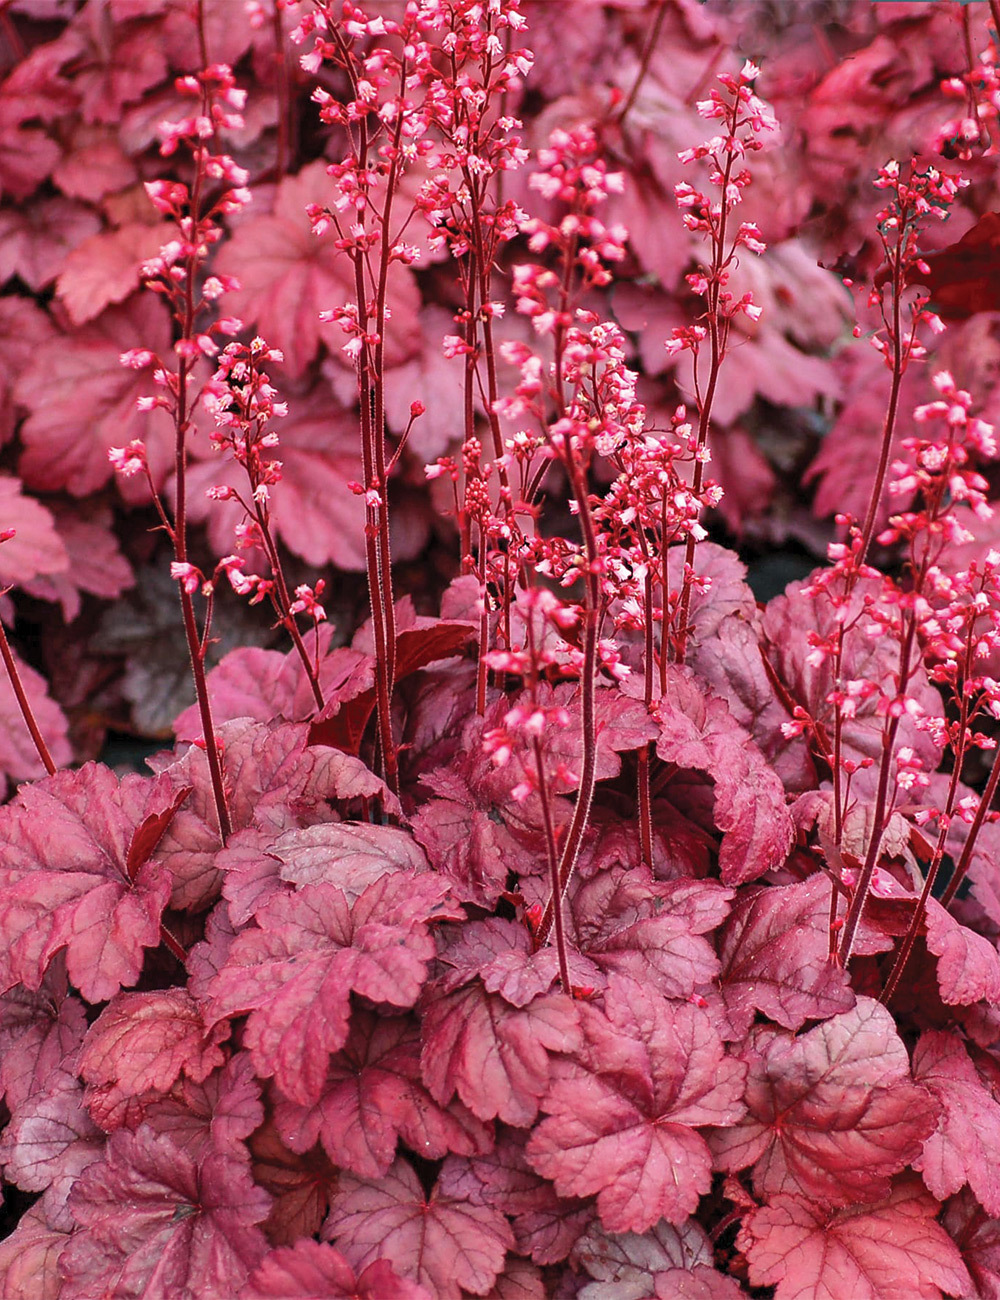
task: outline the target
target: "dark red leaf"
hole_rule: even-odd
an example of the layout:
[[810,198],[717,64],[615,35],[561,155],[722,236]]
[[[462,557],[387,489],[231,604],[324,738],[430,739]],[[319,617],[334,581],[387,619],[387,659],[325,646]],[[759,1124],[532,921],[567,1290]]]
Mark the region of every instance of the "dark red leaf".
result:
[[440,1188],[454,1199],[472,1203],[502,1206],[514,1231],[517,1251],[541,1265],[554,1264],[566,1259],[579,1235],[591,1222],[593,1213],[589,1202],[559,1198],[551,1182],[539,1176],[529,1165],[524,1153],[527,1131],[500,1128],[494,1149],[484,1155],[466,1159],[454,1158],[447,1160],[440,1177]]
[[694,1131],[700,1125],[731,1125],[743,1115],[744,1064],[728,1056],[707,1012],[685,1002],[670,1002],[631,980],[613,974],[609,980],[604,1011],[585,1003],[579,1007],[584,1044],[570,1056],[552,1063],[552,1079],[542,1104],[547,1116],[536,1128],[525,1150],[532,1167],[552,1181],[561,1196],[597,1195],[598,1212],[605,1227],[611,1232],[645,1232],[663,1217],[676,1224],[686,1219],[710,1184],[711,1158],[705,1138]]
[[514,1244],[510,1227],[499,1208],[452,1199],[439,1188],[426,1197],[411,1166],[400,1157],[383,1179],[369,1180],[342,1174],[322,1236],[334,1241],[357,1270],[365,1267],[376,1259],[385,1257],[400,1274],[423,1285],[437,1300],[461,1300],[461,1289],[485,1296],[503,1267],[505,1254]]
[[242,1150],[240,1144],[263,1123],[264,1116],[260,1084],[255,1076],[248,1053],[238,1051],[224,1066],[197,1084],[183,1075],[167,1096],[157,1095],[144,1099],[141,1111],[144,1122],[157,1133],[167,1136],[196,1160],[210,1148]]
[[249,1144],[252,1156],[254,1180],[272,1195],[275,1202],[263,1228],[273,1245],[289,1245],[304,1237],[315,1236],[328,1212],[331,1195],[338,1184],[338,1171],[318,1146],[304,1154],[295,1154],[281,1141],[272,1120],[268,1120],[253,1135]]
[[731,885],[754,879],[783,862],[792,844],[793,831],[781,782],[742,727],[735,721],[725,701],[707,694],[688,670],[671,669],[666,692],[658,701],[656,713],[661,726],[655,749],[663,760],[684,768],[707,773],[715,783],[715,823],[724,834],[719,856],[723,881]]
[[1000,1300],[1000,1220],[987,1217],[969,1190],[965,1190],[950,1202],[945,1211],[942,1220],[945,1228],[959,1247],[972,1280],[971,1286],[961,1292],[961,1300]]
[[573,1252],[573,1260],[584,1267],[594,1281],[585,1285],[579,1295],[581,1300],[599,1300],[612,1294],[616,1296],[653,1297],[664,1300],[737,1300],[743,1294],[737,1282],[716,1272],[711,1242],[695,1220],[691,1219],[676,1227],[662,1221],[643,1235],[632,1233],[611,1236],[596,1223],[578,1240]]
[[480,1120],[497,1118],[516,1126],[529,1125],[537,1115],[539,1102],[548,1087],[552,1052],[569,1052],[580,1042],[577,1007],[563,994],[552,993],[535,999],[523,1008],[513,1007],[498,995],[488,993],[478,981],[446,993],[439,983],[429,985],[421,1007],[423,1044],[421,1061],[424,1080],[435,1101],[445,1106],[455,1093]]
[[247,1300],[388,1300],[431,1300],[430,1293],[416,1283],[398,1276],[385,1260],[375,1260],[358,1275],[340,1252],[328,1244],[305,1239],[297,1241],[293,1247],[280,1247],[266,1256],[250,1278],[243,1293]]
[[32,1094],[40,1090],[51,1076],[78,1051],[87,1028],[86,1009],[83,1003],[69,992],[63,964],[57,959],[36,993],[18,985],[0,999],[0,1085],[8,1110],[13,1111]]
[[911,1082],[908,1055],[889,1012],[871,998],[859,997],[855,1007],[798,1036],[764,1027],[753,1030],[743,1055],[750,1065],[745,1097],[749,1112],[741,1124],[713,1135],[713,1148],[721,1167],[735,1172],[754,1164],[754,1184],[760,1196],[797,1192],[836,1205],[886,1196],[890,1177],[919,1156],[923,1140],[933,1131],[940,1107],[927,1090]]
[[129,844],[126,857],[126,868],[129,879],[134,881],[141,867],[147,862],[158,845],[164,833],[178,810],[186,800],[194,787],[181,787],[168,807],[161,812],[151,813],[134,831]]
[[64,771],[22,789],[14,801],[0,810],[0,933],[4,935],[3,974],[7,987],[20,980],[30,988],[38,988],[49,961],[64,948],[70,978],[88,1001],[100,1003],[139,978],[144,948],[159,945],[160,919],[170,892],[170,880],[162,867],[148,861],[130,881],[126,864],[128,843],[152,806],[161,809],[172,793],[168,781],[128,775],[120,780],[106,767],[89,764],[75,772]]
[[104,1136],[91,1120],[84,1106],[83,1087],[76,1075],[60,1067],[50,1075],[43,1086],[15,1108],[0,1140],[0,1160],[6,1181],[27,1191],[40,1192],[51,1189],[47,1202],[50,1212],[64,1201],[83,1170],[101,1157],[105,1145]]
[[59,1300],[61,1284],[58,1266],[60,1254],[68,1239],[68,1233],[52,1226],[47,1220],[42,1206],[36,1204],[21,1218],[13,1232],[0,1243],[0,1294],[25,1300]]
[[103,1115],[109,1115],[116,1107],[147,1092],[168,1093],[182,1073],[194,1083],[202,1083],[213,1070],[224,1063],[225,1057],[218,1044],[230,1034],[226,1023],[207,1028],[197,1003],[185,989],[172,988],[150,992],[120,993],[108,1005],[89,1030],[78,1060],[79,1071],[88,1086],[88,1104],[94,1103]]
[[[396,639],[395,681],[399,682],[430,663],[459,654],[472,633],[472,624],[437,620],[423,620],[422,625],[399,630]],[[375,707],[375,688],[371,687],[350,699],[327,707],[311,725],[310,743],[334,746],[352,754],[356,754],[369,719]]]
[[745,891],[737,901],[720,937],[721,985],[729,1017],[737,1033],[746,1034],[757,1010],[792,1031],[800,1028],[809,1019],[822,1019],[850,1009],[855,999],[845,972],[829,959],[829,914],[831,885],[827,877],[818,874],[800,883]]
[[329,1057],[346,1043],[351,989],[376,1002],[407,1008],[416,1001],[435,947],[425,921],[439,914],[448,887],[429,873],[414,875],[403,873],[381,877],[368,887],[352,905],[342,891],[329,884],[310,885],[293,894],[272,896],[257,912],[258,929],[246,931],[235,938],[224,968],[209,982],[211,1019],[250,1012],[245,1039],[260,1075],[272,1078],[288,1099],[310,1107],[322,1098]]
[[967,1183],[988,1213],[994,1217],[1000,1216],[1000,1175],[995,1154],[1000,1146],[1000,1104],[991,1090],[984,1085],[959,1036],[955,1032],[932,1031],[922,1034],[913,1053],[913,1076],[936,1097],[942,1107],[937,1127],[924,1141],[922,1153],[911,1163],[920,1171],[927,1186],[939,1200],[944,1201]]
[[900,1179],[887,1198],[877,1204],[833,1210],[795,1196],[780,1195],[771,1203],[746,1216],[737,1243],[749,1260],[751,1282],[757,1286],[774,1285],[776,1300],[900,1300],[904,1296],[919,1300],[940,1300],[941,1290],[950,1295],[965,1295],[972,1284],[955,1244],[936,1221],[939,1205],[914,1176]]
[[943,319],[962,320],[978,312],[1000,310],[1000,212],[987,212],[957,241],[938,251],[924,253],[921,260],[926,268],[912,273],[909,280],[930,290],[932,307]]
[[84,1171],[71,1194],[70,1206],[79,1226],[61,1259],[64,1300],[93,1300],[94,1295],[111,1294],[125,1300],[230,1300],[266,1252],[266,1241],[258,1225],[270,1209],[270,1196],[251,1181],[248,1162],[224,1150],[209,1150],[197,1160],[145,1126],[134,1132],[120,1130],[110,1137],[105,1158]]
[[425,1159],[439,1159],[451,1151],[467,1155],[488,1150],[492,1144],[491,1131],[454,1100],[445,1108],[436,1104],[420,1078],[420,1034],[416,1020],[400,1017],[379,1017],[367,1011],[354,1010],[348,1043],[331,1058],[322,1097],[315,1106],[303,1106],[278,1098],[274,1108],[275,1122],[283,1139],[293,1151],[306,1152],[319,1140],[335,1164],[363,1177],[376,1178],[386,1174],[394,1158],[398,1138]]
[[938,958],[937,969],[938,984],[942,1000],[949,1005],[968,1005],[977,1001],[1000,1002],[1000,958],[995,945],[981,935],[961,924],[933,898],[927,901],[926,920],[928,949]]
[[647,866],[629,868],[613,867],[580,884],[570,902],[572,917],[578,948],[597,968],[592,978],[572,976],[577,984],[602,986],[611,973],[626,975],[669,998],[689,998],[698,986],[710,983],[719,972],[719,962],[711,945],[702,935],[713,929],[726,917],[732,892],[711,881],[654,881]]
[[[345,341],[338,325],[321,325],[319,312],[344,305],[355,297],[353,268],[347,254],[336,248],[337,239],[334,230],[319,238],[314,234],[305,210],[308,203],[326,204],[334,198],[334,187],[328,176],[326,163],[320,159],[281,179],[277,189],[272,214],[249,217],[227,242],[217,263],[220,270],[239,277],[242,288],[228,297],[229,309],[250,324],[259,320],[271,343],[283,350],[287,372],[296,379],[315,357],[322,339],[337,353]],[[412,274],[397,262],[389,279],[393,318],[387,337],[390,367],[418,349],[420,340],[417,313],[420,298]]]

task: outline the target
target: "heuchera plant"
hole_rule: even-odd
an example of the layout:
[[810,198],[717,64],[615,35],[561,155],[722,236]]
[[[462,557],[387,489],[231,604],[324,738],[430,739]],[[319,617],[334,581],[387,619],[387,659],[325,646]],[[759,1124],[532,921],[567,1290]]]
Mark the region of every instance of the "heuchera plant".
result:
[[[3,472],[0,476],[0,770],[15,789],[0,810],[0,1294],[37,1300],[463,1300],[735,1300],[995,1300],[1000,1294],[1000,748],[1000,540],[996,526],[996,163],[1000,124],[1000,5],[817,6],[782,22],[765,5],[514,0],[252,0],[234,24],[235,0],[16,0],[1,7],[0,242]],[[728,539],[806,554],[798,579],[759,603]],[[110,723],[155,735],[168,722],[174,739],[138,773],[90,760]]]

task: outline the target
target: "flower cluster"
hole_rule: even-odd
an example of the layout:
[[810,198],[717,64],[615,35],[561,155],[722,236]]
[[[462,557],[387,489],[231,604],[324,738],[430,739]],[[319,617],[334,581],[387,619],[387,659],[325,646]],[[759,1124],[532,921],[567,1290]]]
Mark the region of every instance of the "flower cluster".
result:
[[723,73],[718,77],[725,93],[713,88],[708,99],[697,104],[701,117],[724,122],[724,132],[695,147],[681,151],[678,156],[683,163],[708,162],[710,183],[719,193],[713,198],[686,181],[675,185],[674,194],[686,228],[707,238],[711,259],[685,278],[693,293],[706,299],[705,326],[697,323],[674,329],[666,347],[671,356],[689,350],[696,355],[711,332],[714,351],[724,355],[729,323],[741,314],[756,322],[762,313],[750,292],[737,299],[727,288],[740,248],[761,255],[767,248],[755,223],[739,221],[734,232],[731,228],[732,213],[742,202],[743,192],[752,182],[751,170],[743,164],[746,156],[765,148],[764,137],[779,130],[772,109],[751,90],[760,69],[747,60],[738,77]]

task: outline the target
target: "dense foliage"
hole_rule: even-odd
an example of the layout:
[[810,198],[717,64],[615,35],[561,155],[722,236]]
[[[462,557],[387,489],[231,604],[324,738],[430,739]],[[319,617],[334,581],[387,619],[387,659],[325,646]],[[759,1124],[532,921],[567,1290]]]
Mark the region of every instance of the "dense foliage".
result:
[[[539,1300],[916,1300],[1000,1298],[1000,833],[992,807],[1000,775],[1000,555],[993,413],[1000,399],[999,4],[622,0],[249,0],[112,0],[12,0],[0,6],[0,652],[0,1073],[4,1299]],[[112,766],[123,736],[154,742],[142,772]]]

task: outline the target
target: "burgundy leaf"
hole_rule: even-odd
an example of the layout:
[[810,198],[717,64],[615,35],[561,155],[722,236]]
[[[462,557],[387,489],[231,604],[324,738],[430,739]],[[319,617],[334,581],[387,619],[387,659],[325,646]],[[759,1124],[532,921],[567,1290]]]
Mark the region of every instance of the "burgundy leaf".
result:
[[640,866],[630,869],[612,868],[579,885],[570,902],[579,950],[602,972],[596,980],[580,980],[584,984],[602,984],[610,973],[624,974],[669,998],[689,998],[698,986],[711,982],[718,974],[720,964],[709,942],[701,936],[724,920],[732,893],[712,881],[654,881],[648,867]]
[[496,1208],[452,1199],[438,1189],[426,1197],[411,1166],[400,1157],[383,1179],[369,1180],[344,1173],[322,1233],[339,1247],[356,1269],[362,1269],[378,1258],[386,1258],[400,1274],[423,1285],[438,1300],[461,1300],[461,1288],[483,1297],[487,1294],[504,1265],[505,1252],[513,1247],[513,1236],[504,1215]]
[[[136,168],[126,155],[116,124],[105,126],[75,121],[66,139],[63,157],[53,170],[52,181],[67,197],[80,199],[99,205],[106,196],[118,196],[137,181]],[[121,206],[133,216],[136,199],[141,205],[141,215],[156,224],[156,214],[133,190],[131,206],[124,198]],[[152,256],[164,242],[164,232],[160,229],[158,242],[146,256]],[[113,200],[108,206],[110,219],[118,220]],[[133,287],[137,287],[139,282],[137,262]],[[115,268],[113,261],[106,268],[110,276]]]
[[[639,749],[644,744],[657,738],[659,728],[641,699],[634,699],[614,688],[597,691],[595,706],[595,751],[596,775],[598,780],[615,778],[621,771],[620,753]],[[542,707],[567,707],[572,719],[568,726],[548,728],[543,737],[543,751],[553,772],[562,765],[573,774],[573,779],[555,784],[560,791],[575,788],[582,768],[583,746],[579,712],[578,688],[573,683],[565,683],[552,689],[540,688],[537,699]]]
[[213,868],[221,873],[223,897],[226,901],[229,920],[234,927],[243,928],[254,916],[258,908],[271,897],[292,892],[291,887],[282,882],[279,875],[279,861],[269,852],[275,837],[273,831],[250,827],[235,832],[228,840],[225,847],[214,856]]
[[[45,768],[24,722],[23,714],[7,673],[0,674],[0,792],[7,794],[9,781],[21,782],[44,776]],[[13,658],[26,697],[42,736],[57,767],[69,763],[73,757],[68,737],[68,722],[58,704],[50,697],[48,684],[41,674],[26,664],[12,651]]]
[[[123,446],[135,438],[146,442],[150,468],[158,487],[162,486],[173,460],[173,427],[163,410],[144,415],[136,410],[135,401],[152,386],[148,375],[121,367],[119,355],[140,340],[144,346],[166,356],[170,344],[168,318],[162,305],[147,293],[120,307],[111,307],[98,318],[68,336],[61,335],[37,349],[28,368],[21,374],[15,389],[17,400],[31,412],[21,431],[25,446],[19,469],[28,485],[47,491],[63,487],[75,496],[85,496],[106,484],[114,473],[107,453],[112,446]],[[146,500],[149,492],[140,476],[118,481],[119,490],[130,501]]]
[[548,1300],[550,1291],[542,1274],[535,1265],[524,1259],[509,1255],[503,1271],[497,1278],[493,1287],[487,1295],[486,1300]]
[[326,822],[300,829],[292,829],[278,836],[253,830],[238,833],[216,859],[216,864],[223,872],[223,895],[229,900],[234,923],[243,925],[269,896],[285,892],[282,881],[297,885],[328,883],[337,885],[352,904],[373,881],[393,871],[426,871],[427,859],[412,835],[398,828],[367,823]]
[[942,1219],[945,1228],[959,1248],[972,1280],[971,1286],[961,1292],[961,1300],[1000,1300],[1000,1220],[987,1217],[969,1190],[965,1190],[949,1202]]
[[209,985],[225,964],[237,933],[225,901],[220,901],[209,913],[205,920],[204,939],[190,948],[187,957],[188,989],[199,1004],[210,1000]]
[[[881,439],[885,416],[885,399],[879,386],[885,363],[871,349],[856,345],[842,350],[832,363],[844,389],[843,398],[837,417],[821,442],[817,454],[803,475],[805,484],[819,479],[813,507],[814,513],[821,518],[844,510],[862,519],[868,506],[871,474],[871,448]],[[920,402],[921,380],[919,369],[908,367],[904,372],[899,398],[901,410],[910,411]],[[901,454],[905,428],[897,426],[892,446],[893,459]],[[880,528],[896,506],[883,500],[878,517]],[[861,676],[851,671],[850,677]]]
[[64,571],[35,578],[24,584],[25,591],[41,599],[60,602],[65,622],[74,621],[82,607],[82,594],[87,592],[107,600],[116,598],[135,582],[130,564],[120,551],[118,538],[112,530],[112,511],[91,502],[56,502],[51,503],[57,530],[69,557],[69,567]]
[[161,915],[170,893],[170,882],[161,866],[147,862],[130,882],[126,864],[130,839],[152,808],[161,809],[170,796],[170,783],[129,775],[120,780],[106,767],[90,763],[76,772],[65,771],[21,789],[15,800],[0,811],[0,926],[5,942],[3,977],[8,986],[21,979],[29,988],[37,988],[53,955],[64,948],[70,979],[89,1002],[108,1000],[121,986],[135,983],[140,973],[143,949],[159,944]]
[[775,1300],[902,1300],[940,1300],[941,1290],[951,1295],[965,1295],[971,1281],[955,1245],[935,1219],[940,1206],[914,1177],[900,1179],[887,1198],[877,1204],[832,1210],[795,1196],[783,1195],[745,1217],[737,1242],[749,1261],[751,1282],[757,1286],[775,1285]]
[[700,1125],[731,1125],[744,1113],[741,1097],[746,1072],[741,1062],[728,1057],[707,1013],[687,1002],[669,1002],[635,982],[613,974],[609,979],[604,1011],[585,1003],[579,1008],[585,1043],[573,1056],[553,1063],[551,1083],[542,1104],[547,1116],[535,1130],[527,1146],[528,1162],[565,1196],[597,1195],[598,1211],[607,1230],[644,1232],[662,1218],[679,1224],[691,1213],[710,1183],[711,1157],[705,1139],[693,1130]]
[[476,807],[474,794],[467,790],[467,797],[462,799],[427,799],[416,811],[411,820],[414,835],[425,848],[433,866],[450,880],[463,900],[492,909],[506,887],[510,861],[523,860],[523,848],[504,820],[494,812]]
[[142,1110],[143,1121],[157,1133],[167,1137],[196,1160],[210,1148],[240,1150],[239,1144],[262,1125],[264,1117],[260,1085],[255,1076],[249,1054],[239,1051],[221,1068],[199,1083],[182,1076],[167,1096],[158,1095],[146,1100]]
[[0,1243],[0,1294],[13,1300],[60,1300],[61,1282],[58,1265],[61,1253],[68,1239],[68,1234],[49,1225],[40,1205],[30,1208],[17,1224],[12,1233]]
[[110,1137],[105,1158],[84,1171],[71,1194],[70,1205],[79,1226],[61,1260],[64,1300],[90,1300],[96,1294],[112,1294],[124,1300],[228,1300],[266,1253],[266,1241],[258,1225],[270,1209],[270,1196],[251,1181],[247,1162],[227,1151],[209,1150],[198,1161],[144,1126],[134,1133],[122,1129]]
[[260,928],[244,932],[235,939],[225,966],[210,983],[210,1016],[215,1019],[250,1012],[245,1039],[260,1075],[274,1079],[286,1098],[311,1107],[322,1097],[329,1057],[343,1046],[347,1038],[350,990],[374,1000],[405,1008],[416,1001],[435,947],[424,920],[437,914],[448,887],[429,873],[384,876],[367,888],[352,906],[342,891],[328,884],[307,886],[295,894],[269,898],[256,915]]
[[337,885],[352,902],[370,885],[387,874],[398,872],[426,872],[428,868],[426,856],[411,834],[397,827],[343,821],[289,831],[275,840],[268,851],[279,861],[281,878],[299,887],[325,882]]
[[[558,974],[558,958],[554,947],[548,946],[535,951],[529,931],[524,924],[495,917],[482,921],[473,921],[449,931],[442,930],[439,937],[438,960],[450,967],[454,973],[446,977],[444,986],[453,989],[478,977],[488,993],[498,993],[514,1007],[525,1007],[537,997],[549,991]],[[578,984],[585,984],[592,968],[572,951],[569,955],[571,978]]]
[[[395,679],[397,683],[428,664],[459,654],[474,629],[468,622],[452,622],[441,620],[419,619],[416,626],[397,628]],[[341,704],[327,705],[313,724],[310,733],[310,743],[332,745],[351,753],[357,753],[367,723],[375,707],[375,687],[370,687]],[[358,649],[365,638],[361,634],[355,637],[354,648]]]
[[0,1085],[8,1110],[13,1111],[32,1094],[41,1090],[49,1078],[77,1052],[87,1028],[85,1006],[78,998],[68,993],[64,967],[57,960],[36,993],[18,985],[0,999]]
[[130,221],[117,230],[103,231],[88,238],[67,257],[57,284],[57,292],[73,324],[79,326],[94,319],[108,306],[121,303],[140,286],[140,275],[142,264],[155,256],[165,242],[163,226]]
[[29,1191],[41,1192],[52,1186],[58,1199],[63,1201],[84,1168],[101,1157],[105,1137],[91,1121],[83,1104],[83,1088],[76,1076],[64,1069],[57,1069],[46,1081],[44,1087],[30,1096],[15,1109],[0,1141],[0,1161],[7,1181]]
[[447,993],[436,983],[428,986],[421,1008],[423,1045],[421,1059],[423,1077],[429,1091],[438,1103],[445,1106],[456,1092],[472,1113],[482,1120],[497,1118],[516,1126],[530,1125],[538,1114],[539,1102],[548,1087],[551,1061],[549,1053],[570,1051],[580,1042],[577,1007],[563,994],[555,993],[536,998],[524,1008],[515,1008],[477,982]]
[[[339,409],[327,386],[320,383],[307,395],[300,395],[280,428],[281,490],[273,492],[270,504],[271,527],[291,551],[313,565],[331,564],[351,572],[364,569],[364,500],[349,488],[360,467],[357,420]],[[243,509],[235,499],[220,502],[205,495],[211,487],[226,485],[244,494],[247,490],[246,473],[239,465],[205,449],[212,458],[193,462],[188,475],[192,520],[206,525],[216,553],[226,554],[234,549],[234,528],[243,521]],[[277,344],[277,331],[268,335]],[[236,311],[234,295],[228,303]]]
[[275,1245],[289,1245],[304,1237],[315,1236],[328,1212],[332,1194],[338,1184],[338,1171],[318,1146],[303,1155],[294,1153],[282,1142],[272,1121],[268,1120],[253,1135],[250,1141],[255,1181],[269,1192],[274,1199],[272,1210],[263,1226],[269,1240]]
[[117,1106],[148,1091],[167,1093],[182,1074],[195,1083],[203,1082],[214,1069],[224,1063],[224,1054],[217,1044],[229,1035],[229,1026],[223,1022],[208,1030],[197,1003],[185,989],[172,988],[152,992],[118,993],[88,1031],[79,1059],[79,1071],[88,1086],[88,1099],[98,1100],[102,1114],[109,1114]]
[[643,1235],[632,1233],[611,1236],[595,1223],[578,1241],[573,1252],[573,1260],[583,1266],[594,1280],[583,1287],[579,1294],[580,1300],[600,1300],[613,1293],[615,1300],[636,1300],[651,1296],[668,1300],[737,1300],[743,1293],[734,1279],[724,1277],[715,1271],[711,1244],[701,1227],[692,1218],[676,1227],[662,1221]]
[[[350,800],[383,793],[387,809],[394,810],[393,802],[383,783],[358,760],[333,749],[306,744],[307,730],[302,724],[254,722],[244,718],[217,728],[225,750],[225,769],[230,788],[229,809],[234,831],[255,825],[276,835],[290,828],[331,820],[330,799]],[[215,856],[219,853],[219,834],[208,764],[204,751],[194,744],[178,758],[164,758],[152,764],[167,775],[175,788],[193,787],[192,794],[173,819],[156,850],[155,859],[167,865],[174,879],[172,907],[202,909],[217,898],[221,875]]]
[[129,879],[134,882],[139,870],[149,860],[174,816],[191,792],[192,787],[182,787],[175,795],[169,806],[161,812],[151,813],[135,830],[129,843],[126,858],[126,868]]
[[[245,717],[264,723],[275,720],[304,721],[315,713],[315,700],[299,656],[293,650],[286,653],[253,646],[242,646],[226,654],[207,676],[214,720],[219,723]],[[321,628],[321,655],[319,663],[319,682],[325,698],[340,690],[363,665],[371,665],[370,657],[347,647],[330,648],[324,644]],[[173,728],[178,740],[196,740],[202,736],[203,729],[198,706],[194,703],[174,720]]]
[[722,932],[720,946],[722,991],[731,1021],[739,1034],[746,1034],[757,1010],[790,1030],[797,1030],[809,1019],[822,1019],[850,1009],[855,1000],[846,973],[829,958],[829,916],[831,883],[818,874],[800,883],[743,892]]
[[922,1174],[925,1184],[942,1202],[968,1183],[987,1213],[994,1217],[1000,1216],[1000,1176],[995,1155],[1000,1141],[1000,1105],[992,1091],[984,1085],[960,1038],[955,1032],[930,1031],[921,1035],[913,1054],[913,1074],[941,1103],[941,1111],[936,1130],[925,1139],[922,1152],[912,1163]]
[[656,746],[659,757],[680,767],[707,773],[715,783],[715,823],[723,833],[720,855],[721,874],[726,885],[754,879],[783,862],[792,844],[793,831],[781,782],[723,700],[706,694],[690,672],[676,667],[668,676],[667,690],[657,703],[660,732]]
[[[284,352],[286,368],[293,378],[300,376],[314,358],[323,339],[336,352],[344,342],[339,326],[320,324],[320,312],[345,305],[355,297],[353,267],[347,255],[336,247],[336,233],[332,229],[320,238],[314,234],[305,210],[308,203],[329,203],[334,193],[324,160],[318,160],[279,181],[272,214],[250,217],[227,242],[218,261],[218,269],[239,277],[242,288],[228,298],[229,309],[250,324],[260,320],[271,342]],[[419,348],[420,338],[417,316],[419,296],[411,273],[397,263],[389,280],[393,319],[387,334],[388,365],[397,364]]]
[[938,984],[942,1000],[949,1005],[967,1005],[979,1001],[1000,1002],[1000,957],[994,944],[956,920],[934,898],[927,900],[926,920],[928,949],[938,958],[937,969]]
[[761,1196],[794,1191],[835,1205],[877,1199],[888,1193],[889,1178],[918,1156],[924,1139],[933,1131],[940,1107],[927,1090],[911,1083],[908,1055],[889,1012],[870,998],[859,997],[855,1008],[821,1023],[799,1037],[763,1027],[752,1032],[744,1055],[750,1066],[745,1098],[750,1112],[739,1126],[713,1135],[713,1148],[723,1168],[736,1171],[754,1164],[754,1185]]
[[[56,332],[48,315],[27,298],[8,293],[0,297],[0,444],[8,442],[24,409],[14,400],[13,393],[16,378],[27,366],[39,348],[54,337]],[[6,279],[4,258],[17,242],[8,240],[10,228],[5,219],[12,214],[6,210],[0,210],[0,276]],[[29,268],[23,267],[22,274]]]
[[523,1150],[529,1133],[524,1130],[507,1130],[500,1129],[494,1149],[483,1155],[465,1159],[449,1157],[442,1170],[439,1182],[441,1189],[452,1198],[475,1204],[501,1205],[509,1218],[515,1237],[517,1251],[541,1265],[558,1263],[567,1257],[580,1234],[591,1222],[593,1213],[589,1202],[559,1198],[551,1182],[539,1176],[528,1163]]
[[52,513],[32,497],[22,496],[22,485],[19,479],[8,475],[0,475],[0,515],[4,529],[13,528],[16,534],[0,544],[0,586],[7,587],[23,584],[39,575],[50,575],[68,569],[69,560],[65,544],[57,531]]
[[[16,273],[35,294],[46,287],[57,277],[69,252],[100,229],[100,218],[86,205],[58,196],[37,201],[20,208],[5,208],[0,214],[0,281],[7,281]],[[12,306],[16,299],[10,299],[7,304]]]
[[[881,577],[863,577],[858,582],[842,611],[821,591],[808,587],[808,582],[790,584],[783,595],[771,599],[764,613],[762,650],[793,703],[801,706],[833,735],[833,711],[828,699],[834,687],[830,659],[825,659],[817,666],[811,659],[810,632],[825,638],[833,636],[841,620],[853,630],[846,636],[842,677],[874,683],[891,697],[895,694],[894,675],[898,670],[898,646],[892,638],[875,633],[883,627],[866,610],[866,600],[879,608],[884,600]],[[855,799],[872,798],[877,784],[884,719],[877,714],[878,694],[857,703],[856,715],[842,722],[842,755],[852,760],[875,759],[874,767],[856,772],[851,783]],[[910,747],[922,759],[924,771],[934,772],[942,755],[929,730],[906,715],[899,722],[896,745]],[[908,681],[907,690],[930,718],[941,716],[941,698],[919,666]],[[865,442],[865,464],[870,454],[870,443]],[[880,429],[885,410],[882,403],[878,419]],[[839,500],[837,509],[845,509],[845,503]]]
[[760,642],[759,617],[754,610],[748,617],[742,611],[725,617],[711,636],[696,642],[689,661],[699,677],[707,683],[714,693],[725,698],[736,721],[747,730],[789,792],[810,789],[816,784],[815,769],[808,750],[799,740],[786,738],[780,728],[789,721],[788,711],[778,698],[763,661]]
[[305,1239],[297,1241],[293,1247],[280,1247],[266,1256],[250,1278],[243,1293],[246,1300],[334,1300],[431,1300],[430,1294],[416,1283],[398,1276],[385,1260],[375,1260],[358,1275],[340,1252],[328,1244]]
[[488,1150],[492,1144],[491,1131],[454,1100],[446,1107],[438,1106],[422,1083],[420,1072],[420,1034],[415,1020],[401,1017],[380,1017],[357,1009],[352,1016],[350,1036],[343,1049],[331,1058],[322,1097],[315,1106],[303,1106],[279,1098],[275,1105],[275,1122],[284,1141],[293,1151],[306,1152],[319,1140],[335,1164],[363,1177],[377,1178],[386,1174],[393,1160],[399,1138],[424,1159],[439,1159],[451,1151],[467,1155]]

